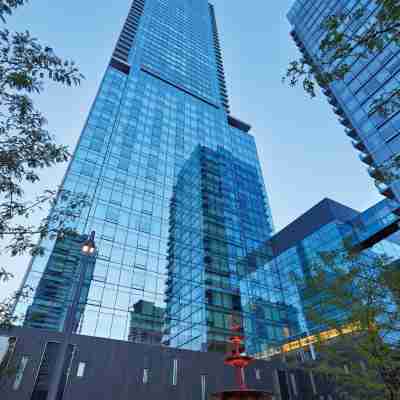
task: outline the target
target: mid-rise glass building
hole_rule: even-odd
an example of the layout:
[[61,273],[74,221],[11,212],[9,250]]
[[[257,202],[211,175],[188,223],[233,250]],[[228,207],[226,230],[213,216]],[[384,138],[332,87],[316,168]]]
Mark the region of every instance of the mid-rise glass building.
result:
[[[330,199],[324,199],[286,227],[277,233],[261,247],[241,260],[243,275],[241,285],[249,286],[253,295],[247,297],[243,303],[244,332],[247,338],[248,351],[262,358],[268,358],[274,354],[296,350],[303,350],[305,356],[313,357],[313,348],[307,340],[311,335],[326,331],[328,328],[316,322],[307,312],[320,301],[307,295],[307,279],[312,273],[312,267],[317,264],[324,268],[324,254],[331,252],[347,252],[351,249],[360,255],[355,262],[362,262],[367,270],[381,254],[390,257],[397,269],[400,257],[399,222],[399,207],[397,202],[386,199],[361,213]],[[345,320],[342,310],[328,310],[329,314],[322,316],[330,319]],[[270,296],[274,292],[284,294],[279,298]],[[352,267],[343,263],[336,266],[346,269]]]
[[[368,165],[368,172],[375,180],[378,188],[383,195],[400,200],[400,181],[395,179],[385,183],[380,169],[391,165],[394,156],[398,155],[400,151],[400,109],[384,116],[378,111],[371,113],[373,102],[383,94],[398,88],[400,84],[400,48],[394,43],[388,43],[383,50],[367,57],[352,58],[344,61],[352,67],[350,71],[343,80],[336,81],[323,89],[345,129],[347,134],[352,140],[353,146],[360,151],[360,160]],[[289,20],[293,28],[291,33],[301,52],[310,58],[318,68],[324,68],[318,60],[323,59],[319,49],[321,41],[324,37],[325,30],[322,24],[325,18],[331,15],[353,13],[362,7],[366,10],[361,19],[351,21],[341,29],[348,35],[354,35],[362,33],[366,25],[374,20],[380,6],[376,0],[296,0],[288,15]]]
[[[249,132],[251,127],[230,115],[220,48],[213,6],[206,0],[134,0],[62,184],[63,189],[90,196],[90,204],[74,225],[80,234],[96,231],[97,257],[79,324],[78,333],[118,339],[136,341],[148,312],[154,314],[152,332],[159,332],[160,319],[166,306],[166,293],[171,287],[167,281],[171,277],[168,269],[172,263],[170,221],[186,218],[199,233],[198,241],[205,245],[206,235],[205,204],[186,202],[179,203],[179,214],[171,205],[181,190],[180,179],[196,160],[200,145],[210,157],[209,164],[216,158],[220,169],[228,174],[220,179],[224,205],[209,228],[218,230],[218,235],[229,235],[233,240],[221,244],[227,257],[223,268],[233,268],[232,258],[258,246],[271,235],[273,227],[254,139]],[[41,290],[41,282],[51,279],[55,270],[62,270],[67,257],[59,258],[56,266],[53,255],[57,248],[57,243],[44,243],[47,250],[44,257],[34,257],[23,283],[35,289],[30,303],[18,303],[16,314],[25,314],[32,304],[46,304],[48,314],[57,314],[70,305],[70,299]],[[206,347],[207,316],[205,312],[186,317],[186,309],[176,309],[171,299],[168,316],[170,322],[176,312],[183,321],[191,317],[202,329],[200,341],[188,339],[194,345],[186,346],[197,350],[199,342]],[[187,241],[198,267],[199,281],[204,286],[209,255],[196,254],[196,243]],[[193,180],[193,201],[200,192],[214,198],[215,186],[211,182],[200,188],[199,183]],[[53,318],[42,323],[35,321],[34,326],[56,330],[63,330],[62,318]],[[183,332],[175,332],[172,325],[165,340],[180,346],[184,345]],[[52,283],[64,291],[65,280],[57,280]],[[211,279],[224,281],[226,270],[223,275],[213,274]],[[27,313],[25,325],[33,324]],[[177,275],[179,279],[186,273],[183,269]],[[232,300],[232,288],[226,290]],[[176,246],[186,238],[181,236]],[[183,292],[174,298],[184,298]],[[195,331],[189,334],[197,338]],[[205,304],[205,297],[199,303]]]

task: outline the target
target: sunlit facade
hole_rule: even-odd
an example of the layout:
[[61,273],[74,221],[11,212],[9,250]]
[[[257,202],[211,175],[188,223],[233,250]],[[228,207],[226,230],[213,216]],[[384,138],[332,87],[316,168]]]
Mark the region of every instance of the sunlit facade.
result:
[[[249,132],[250,126],[230,116],[220,48],[213,7],[205,0],[134,0],[127,19],[101,84],[62,185],[65,190],[87,194],[91,204],[75,224],[80,234],[96,231],[96,245],[98,253],[87,299],[78,329],[80,334],[126,340],[135,336],[132,330],[135,305],[142,301],[152,305],[159,311],[166,308],[168,245],[171,215],[171,203],[178,178],[199,145],[216,152],[234,155],[236,165],[245,164],[252,170],[251,181],[243,184],[244,196],[249,194],[245,184],[257,185],[262,223],[258,231],[242,242],[241,252],[258,246],[272,234],[272,223],[254,139]],[[33,303],[40,301],[40,283],[48,274],[55,243],[46,243],[46,256],[33,258],[24,283],[34,288]],[[54,310],[65,309],[69,303],[68,299],[47,299]],[[17,305],[17,314],[24,314],[31,304],[22,302]],[[60,331],[63,324],[56,323],[36,326]],[[221,221],[222,226],[230,229],[236,222]],[[190,204],[181,211],[191,213]],[[201,314],[202,324],[206,325],[205,314]]]
[[[352,144],[360,153],[360,160],[368,165],[368,173],[375,179],[377,187],[383,195],[400,200],[400,181],[395,179],[389,185],[383,182],[383,177],[379,170],[381,166],[388,166],[392,164],[393,157],[400,153],[400,109],[395,109],[386,115],[382,115],[379,111],[371,112],[374,100],[378,99],[383,94],[390,92],[399,87],[400,81],[400,47],[393,42],[386,45],[382,51],[367,57],[350,58],[343,61],[351,66],[350,72],[341,80],[336,81],[323,89],[345,129],[347,134],[352,140]],[[288,15],[289,20],[293,28],[292,33],[293,38],[303,54],[311,58],[318,67],[323,68],[318,61],[321,57],[319,47],[325,31],[322,25],[325,18],[331,15],[343,13],[352,13],[364,6],[366,11],[360,20],[354,20],[342,29],[347,35],[360,34],[368,23],[373,22],[379,9],[378,2],[374,0],[296,0]]]

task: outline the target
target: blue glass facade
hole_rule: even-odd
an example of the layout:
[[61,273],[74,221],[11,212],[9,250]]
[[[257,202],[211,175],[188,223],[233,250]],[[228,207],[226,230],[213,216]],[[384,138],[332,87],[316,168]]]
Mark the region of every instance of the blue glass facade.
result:
[[[262,197],[258,196],[257,203],[264,224],[252,232],[244,246],[255,246],[269,237],[272,231],[272,223],[253,136],[248,133],[248,125],[230,116],[221,57],[213,9],[206,0],[135,0],[107,69],[64,180],[62,187],[77,193],[86,193],[91,199],[91,204],[75,224],[80,233],[95,231],[98,254],[85,307],[79,325],[78,333],[125,340],[133,336],[131,326],[136,304],[152,304],[158,316],[166,306],[165,296],[169,262],[167,258],[171,213],[170,205],[179,176],[191,160],[199,145],[221,154],[234,154],[236,165],[249,165],[252,173],[243,179],[242,190],[247,196],[255,178]],[[54,243],[47,243],[46,255],[32,260],[25,282],[36,290],[33,299],[34,303],[40,296],[40,281],[49,274]],[[54,298],[50,306],[55,311],[66,307],[66,300]],[[182,209],[182,215],[197,215],[190,203]],[[17,306],[17,313],[25,313],[27,305],[22,303]],[[45,328],[63,329],[59,323]]]
[[[314,300],[304,296],[306,287],[305,282],[313,264],[317,263],[323,265],[323,254],[330,251],[345,251],[349,245],[361,252],[361,257],[367,269],[378,254],[384,254],[395,260],[400,259],[400,242],[398,238],[399,209],[397,203],[386,199],[360,214],[356,211],[329,199],[325,199],[275,235],[260,248],[242,261],[247,269],[241,284],[251,281],[251,289],[254,295],[248,299],[248,310],[256,310],[245,315],[245,333],[248,338],[247,349],[260,357],[265,358],[281,352],[285,344],[294,343],[300,338],[309,336],[327,328],[316,324],[307,314],[307,310]],[[280,296],[273,298],[269,295],[275,291]],[[334,314],[335,310],[331,310],[332,316],[340,318]],[[343,264],[343,268],[350,267]]]
[[260,246],[270,235],[270,227],[266,210],[265,195],[256,160],[249,158],[247,162],[237,158],[221,146],[215,150],[200,145],[185,164],[178,178],[171,203],[167,299],[167,323],[168,343],[174,347],[181,347],[194,350],[210,350],[225,351],[229,345],[233,320],[242,321],[242,297],[246,296],[247,287],[240,287],[239,282],[241,272],[238,266],[238,260]]
[[[388,185],[382,181],[382,176],[379,172],[379,167],[390,165],[392,158],[400,152],[400,115],[399,110],[384,116],[380,112],[371,113],[373,101],[379,98],[382,94],[398,88],[400,83],[400,48],[393,43],[388,43],[381,52],[370,56],[344,60],[351,66],[351,70],[345,77],[343,81],[335,81],[323,90],[346,129],[347,134],[352,140],[353,146],[360,151],[360,159],[368,165],[368,172],[373,177],[380,192],[386,196],[392,198],[400,199],[400,182],[396,179]],[[378,6],[376,0],[297,0],[294,4],[288,15],[289,20],[293,27],[292,36],[302,52],[310,57],[318,65],[317,59],[321,56],[319,46],[324,36],[324,29],[321,25],[325,18],[336,13],[353,12],[361,7],[365,7],[366,12],[361,20],[354,21],[343,27],[344,32],[350,35],[360,33],[367,22],[373,21],[378,10]]]
[[82,254],[82,246],[87,239],[87,235],[71,235],[69,234],[64,237],[56,240],[46,266],[46,273],[41,276],[35,288],[35,295],[32,303],[27,310],[24,322],[24,326],[34,328],[56,329],[60,330],[66,321],[67,315],[67,309],[66,305],[72,303],[74,292],[77,290],[78,278],[81,267],[86,269],[86,274],[81,292],[78,310],[76,310],[76,316],[75,325],[77,326],[82,316],[83,310],[88,299],[88,294],[95,267],[96,257],[84,257]]

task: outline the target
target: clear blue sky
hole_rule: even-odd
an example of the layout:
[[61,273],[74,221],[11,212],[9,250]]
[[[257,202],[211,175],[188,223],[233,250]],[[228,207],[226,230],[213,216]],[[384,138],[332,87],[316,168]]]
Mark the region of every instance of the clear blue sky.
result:
[[[311,100],[299,89],[291,89],[281,84],[281,77],[289,61],[297,57],[298,53],[289,35],[290,28],[285,16],[293,0],[266,1],[256,0],[245,2],[229,0],[214,0],[223,50],[232,114],[253,126],[276,227],[280,230],[326,196],[362,211],[380,199],[377,191],[326,100],[322,97]],[[79,89],[64,89],[52,87],[37,101],[49,121],[49,128],[59,140],[74,148],[132,0],[96,1],[92,0],[78,1],[31,0],[31,4],[20,9],[9,22],[9,29],[28,29],[44,43],[54,48],[59,55],[73,58],[79,65],[87,79]],[[3,255],[0,264],[15,273],[16,277],[10,284],[0,286],[0,298],[10,293],[18,286],[28,264],[28,256],[11,260]],[[50,171],[43,179],[43,187],[54,187],[60,184],[65,168]]]

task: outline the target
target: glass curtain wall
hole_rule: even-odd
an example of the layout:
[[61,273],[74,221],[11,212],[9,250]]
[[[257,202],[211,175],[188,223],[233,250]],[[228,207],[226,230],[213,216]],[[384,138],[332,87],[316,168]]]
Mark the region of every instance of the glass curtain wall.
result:
[[[335,113],[339,115],[341,123],[345,126],[347,135],[353,140],[353,146],[360,151],[360,159],[369,166],[368,172],[376,181],[377,186],[381,193],[388,197],[400,200],[400,181],[393,181],[390,187],[383,183],[378,168],[383,165],[390,165],[391,161],[400,151],[400,111],[395,109],[383,116],[379,111],[371,112],[374,100],[379,99],[382,94],[389,92],[399,87],[400,83],[400,47],[394,43],[389,43],[381,51],[366,57],[353,57],[342,61],[351,66],[351,71],[345,76],[344,80],[336,81],[323,90],[329,98],[329,102],[334,106]],[[319,60],[323,58],[319,47],[325,31],[322,23],[326,17],[338,13],[353,13],[361,7],[365,7],[365,12],[360,20],[354,20],[343,27],[343,32],[348,35],[354,35],[361,34],[366,24],[374,21],[379,9],[378,2],[374,0],[297,0],[288,14],[289,20],[293,27],[292,36],[303,53],[309,55],[316,64],[321,67]]]
[[248,297],[251,286],[240,288],[239,283],[239,275],[238,260],[256,248],[264,241],[268,239],[269,223],[265,207],[264,191],[256,167],[238,159],[222,147],[213,150],[200,145],[186,163],[178,178],[171,205],[167,299],[167,329],[170,345],[195,350],[228,351],[233,322],[242,324],[242,298]]

